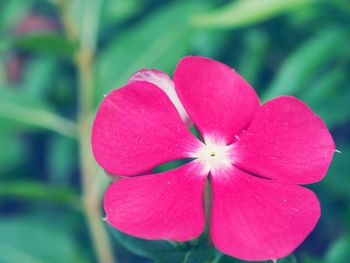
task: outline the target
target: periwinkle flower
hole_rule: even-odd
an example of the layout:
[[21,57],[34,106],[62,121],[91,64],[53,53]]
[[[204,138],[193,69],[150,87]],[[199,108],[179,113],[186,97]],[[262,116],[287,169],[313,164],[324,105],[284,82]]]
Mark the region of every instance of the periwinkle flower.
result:
[[[147,239],[165,239],[184,241],[197,237],[202,233],[205,223],[202,198],[204,186],[209,177],[212,191],[212,204],[209,230],[213,245],[224,253],[244,260],[261,260],[281,258],[291,253],[307,236],[314,228],[320,216],[320,204],[314,193],[301,185],[317,182],[325,176],[335,150],[333,139],[323,122],[302,102],[294,97],[284,96],[273,99],[261,105],[255,92],[249,84],[233,70],[225,65],[207,58],[190,56],[180,60],[174,74],[174,82],[163,72],[152,70],[143,70],[135,74],[127,85],[108,94],[100,105],[94,122],[92,134],[92,148],[96,161],[109,173],[127,177],[114,181],[105,193],[104,204],[107,221],[114,227],[128,234]],[[176,169],[156,174],[144,174],[162,163],[190,157],[190,162]],[[185,123],[195,125],[204,140],[197,139],[188,129]]]

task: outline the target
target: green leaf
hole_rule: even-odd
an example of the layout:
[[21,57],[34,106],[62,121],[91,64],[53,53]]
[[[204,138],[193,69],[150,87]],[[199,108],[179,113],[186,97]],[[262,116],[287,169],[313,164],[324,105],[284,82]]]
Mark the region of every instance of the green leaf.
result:
[[320,187],[323,191],[327,191],[327,197],[334,196],[334,198],[340,198],[346,199],[350,201],[350,194],[349,196],[350,188],[350,184],[345,183],[348,179],[348,174],[350,170],[350,144],[344,140],[337,140],[337,148],[341,153],[336,152],[334,155],[333,160],[330,166],[326,176],[320,183]]
[[75,262],[79,263],[86,262],[78,253],[80,249],[77,242],[74,241],[74,237],[72,236],[64,229],[57,227],[53,224],[49,224],[45,222],[22,216],[23,217],[1,217],[0,222],[0,253],[1,257],[0,262],[5,263],[44,263],[48,262],[52,263],[71,262]]
[[333,29],[324,30],[319,33],[306,42],[293,53],[289,56],[281,68],[265,93],[263,97],[263,102],[277,96],[286,94],[295,95],[304,90],[319,70],[328,62],[340,55],[344,51],[348,44],[348,38],[346,33],[342,30],[338,28],[331,28]]
[[148,240],[141,239],[127,235],[109,226],[108,228],[112,234],[115,239],[123,246],[131,252],[142,257],[153,258],[164,253],[172,251],[176,248],[168,242],[163,240],[152,241]]
[[335,67],[328,72],[322,75],[306,91],[300,94],[301,99],[302,99],[312,108],[319,108],[323,107],[323,103],[328,100],[330,96],[341,94],[341,89],[342,85],[346,80],[348,74],[343,68]]
[[348,102],[350,99],[350,92],[348,88],[348,74],[344,67],[332,67],[329,71],[320,76],[305,92],[300,93],[299,97],[307,103],[325,122],[330,129],[346,122],[350,117],[350,110],[348,106]]
[[193,50],[195,50],[197,54],[199,54],[202,56],[214,58],[218,57],[227,43],[229,36],[225,31],[212,30],[208,29],[202,29],[194,32],[193,36],[192,45]]
[[160,254],[161,255],[155,257],[155,263],[202,263],[209,262],[214,256],[214,250],[209,248],[204,248],[206,249],[196,249],[185,251],[176,251]]
[[73,137],[75,136],[75,124],[56,114],[51,110],[49,106],[44,103],[40,100],[26,96],[13,88],[7,87],[0,87],[0,127],[1,129],[13,126],[23,128],[43,128],[52,130],[66,136]]
[[325,262],[347,263],[349,262],[350,256],[350,238],[349,236],[345,236],[339,239],[334,243],[332,245],[327,252],[325,258]]
[[154,259],[154,262],[159,263],[182,263],[199,263],[206,262],[210,259],[214,257],[215,251],[211,248],[196,248],[192,247],[192,249],[183,250],[178,246],[176,246],[176,243],[173,244],[168,241],[162,240],[153,241],[141,239],[127,235],[109,226],[109,230],[119,243],[131,252],[139,256]]
[[80,200],[78,194],[71,189],[67,187],[51,187],[45,184],[40,182],[30,181],[2,181],[0,185],[0,198],[9,198],[22,200],[27,201],[37,201],[54,203],[61,204],[68,206],[75,209],[78,209],[80,205]]
[[316,111],[317,113],[327,125],[327,126],[332,128],[338,126],[342,125],[349,121],[350,115],[350,109],[349,105],[350,97],[350,90],[348,87],[348,82],[343,84],[343,87],[341,88],[341,92],[336,92],[329,96],[328,98],[318,105],[318,107]]
[[130,0],[126,1],[106,1],[103,7],[101,19],[101,29],[105,29],[104,28],[109,26],[114,23],[119,23],[142,12],[146,3],[146,1],[133,0]]
[[52,57],[44,56],[38,56],[34,57],[26,63],[25,69],[23,73],[23,88],[22,92],[29,96],[45,99],[49,91],[53,84],[52,83],[54,78],[57,74],[57,69],[58,61]]
[[250,261],[243,261],[236,258],[231,257],[227,255],[221,254],[222,255],[219,259],[218,261],[214,261],[213,263],[217,263],[215,262],[222,263],[247,263]]
[[63,56],[68,57],[72,57],[77,47],[77,43],[72,43],[62,35],[60,35],[57,33],[52,33],[46,32],[48,33],[43,33],[27,34],[14,38],[14,46],[19,49],[27,51],[32,52],[49,55]]
[[268,37],[264,31],[260,30],[249,30],[243,37],[243,50],[241,51],[240,60],[238,61],[238,65],[236,70],[254,87],[257,82],[259,73],[261,73],[263,66],[266,62],[268,51],[268,43],[269,45]]
[[61,185],[68,184],[72,176],[77,169],[77,166],[79,162],[78,157],[78,151],[76,142],[70,138],[65,137],[57,135],[53,135],[50,139],[48,143],[47,158],[49,172],[49,176],[50,182],[56,185]]
[[17,134],[0,131],[0,144],[2,149],[0,152],[0,178],[9,175],[5,172],[7,172],[11,169],[16,168],[26,157],[26,153],[25,148],[23,143],[20,139]]
[[180,58],[187,53],[190,44],[192,29],[188,26],[187,21],[188,16],[196,10],[203,8],[203,3],[184,3],[180,2],[166,7],[147,17],[134,27],[116,36],[114,40],[103,50],[97,58],[96,68],[97,76],[97,86],[99,89],[98,99],[100,100],[103,93],[106,93],[112,89],[124,85],[132,73],[142,68],[156,68],[160,70],[168,71],[172,70]]
[[200,27],[217,28],[235,28],[252,25],[295,10],[316,1],[312,0],[286,0],[282,1],[278,0],[238,0],[240,1],[235,1],[228,5],[212,12],[193,16],[191,20],[193,24]]
[[318,258],[315,257],[307,254],[303,254],[301,258],[301,263],[327,263],[329,262],[324,262]]
[[281,259],[279,259],[277,261],[277,263],[297,263],[297,261],[294,255],[292,254],[286,257]]

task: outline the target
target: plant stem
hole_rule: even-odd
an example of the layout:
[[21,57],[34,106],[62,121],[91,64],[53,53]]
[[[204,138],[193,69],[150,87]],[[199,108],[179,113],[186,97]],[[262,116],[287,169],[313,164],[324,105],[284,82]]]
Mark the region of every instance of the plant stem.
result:
[[79,154],[81,167],[82,201],[90,233],[98,262],[105,263],[111,263],[115,262],[108,234],[103,224],[102,215],[100,207],[100,193],[101,189],[98,184],[97,169],[94,159],[91,152],[90,141],[91,120],[89,117],[93,109],[93,62],[96,44],[99,18],[102,4],[102,0],[90,0],[85,2],[82,22],[83,26],[79,37],[75,25],[69,15],[68,10],[68,2],[65,0],[60,0],[59,3],[62,15],[63,23],[67,33],[67,37],[72,41],[80,43],[80,47],[75,54],[75,63],[79,74],[79,108],[78,133],[80,149]]
[[102,220],[103,216],[100,209],[100,190],[98,186],[96,175],[97,175],[97,171],[95,163],[91,155],[90,144],[90,122],[86,119],[81,118],[79,122],[80,155],[81,167],[81,176],[83,192],[82,200],[86,217],[95,251],[99,262],[104,263],[112,263],[114,262],[112,250],[107,233]]
[[[206,182],[204,188],[203,201],[204,205],[204,209],[206,224],[208,227],[210,224],[211,206],[211,186],[209,180],[206,180]],[[211,246],[212,244],[211,239],[209,234],[207,234],[207,242],[208,246]]]

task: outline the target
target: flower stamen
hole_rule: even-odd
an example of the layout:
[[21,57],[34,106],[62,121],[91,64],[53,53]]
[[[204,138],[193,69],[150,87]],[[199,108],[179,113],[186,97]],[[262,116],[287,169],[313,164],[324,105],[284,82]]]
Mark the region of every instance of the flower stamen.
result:
[[196,151],[192,154],[192,157],[196,158],[202,165],[205,172],[210,172],[211,170],[218,169],[227,168],[231,166],[232,162],[230,157],[229,156],[229,149],[233,146],[228,146],[222,143],[218,143],[213,141],[214,140],[206,140],[205,144],[204,144]]

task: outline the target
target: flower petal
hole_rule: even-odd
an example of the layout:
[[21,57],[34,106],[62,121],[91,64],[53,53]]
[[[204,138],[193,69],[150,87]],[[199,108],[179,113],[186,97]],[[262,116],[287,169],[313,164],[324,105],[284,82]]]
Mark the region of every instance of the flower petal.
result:
[[233,167],[227,170],[216,171],[212,176],[212,183],[213,201],[211,223],[211,235],[214,245],[224,253],[245,260],[265,260],[281,258],[291,253],[296,247],[300,245],[307,236],[314,228],[320,216],[320,207],[318,199],[312,191],[297,185],[286,185],[275,181],[259,178],[248,174]]
[[208,137],[217,138],[226,143],[231,142],[238,133],[249,125],[259,105],[259,101],[255,92],[249,84],[232,69],[223,64],[207,58],[190,56],[182,59],[179,63],[175,71],[174,76],[175,87],[179,97],[194,123],[200,131],[205,139]]
[[185,241],[199,236],[203,230],[205,222],[202,204],[202,192],[206,177],[200,166],[194,162],[189,163],[174,170],[158,174],[154,174],[127,178],[114,182],[105,193],[104,206],[107,216],[107,220],[111,225],[119,230],[131,235],[147,239],[167,239],[179,241]]
[[129,83],[137,81],[145,81],[151,83],[155,85],[164,91],[172,102],[178,111],[182,119],[187,125],[191,125],[191,121],[186,111],[180,101],[176,93],[173,81],[171,79],[167,74],[161,71],[152,69],[143,69],[133,74],[131,78],[129,79]]
[[305,184],[319,181],[324,177],[331,161],[335,148],[333,140],[325,125],[320,118],[311,111],[309,107],[299,100],[293,97],[284,96],[269,101],[262,106],[247,131],[243,133],[239,141],[234,144],[232,155],[235,165],[249,172],[265,177],[287,182],[299,184]]
[[106,170],[111,174],[126,175],[133,175],[145,171],[158,165],[173,160],[188,157],[190,152],[197,148],[200,143],[187,129],[175,108],[165,93],[153,84],[145,82],[133,82],[124,87],[112,92],[104,99],[97,112],[92,131],[92,148],[96,161]]

